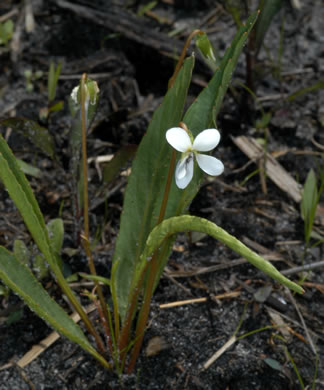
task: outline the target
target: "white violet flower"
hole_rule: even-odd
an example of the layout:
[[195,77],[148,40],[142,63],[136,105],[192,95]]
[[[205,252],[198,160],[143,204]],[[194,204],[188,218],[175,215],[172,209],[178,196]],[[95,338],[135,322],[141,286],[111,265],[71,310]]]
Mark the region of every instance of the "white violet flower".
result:
[[194,167],[194,155],[199,166],[203,171],[212,176],[217,176],[223,173],[224,169],[224,166],[222,162],[214,157],[204,154],[198,152],[206,152],[210,151],[216,147],[220,140],[220,132],[216,129],[207,129],[203,131],[193,140],[193,137],[185,129],[178,127],[169,129],[166,133],[166,138],[168,142],[173,148],[182,153],[181,158],[178,162],[176,167],[175,174],[176,185],[181,189],[185,189],[192,179]]

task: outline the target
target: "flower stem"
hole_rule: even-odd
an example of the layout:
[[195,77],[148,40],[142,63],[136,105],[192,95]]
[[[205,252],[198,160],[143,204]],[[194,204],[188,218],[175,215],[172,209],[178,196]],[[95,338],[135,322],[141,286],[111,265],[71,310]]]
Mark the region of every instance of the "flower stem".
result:
[[[86,85],[87,75],[83,73],[81,81],[81,115],[82,137],[82,157],[83,167],[82,165],[83,173],[83,198],[84,220],[84,225],[83,246],[88,259],[89,268],[91,274],[95,276],[97,275],[92,255],[90,248],[89,237],[89,225],[88,202],[88,178],[87,155],[86,139],[87,135],[87,111],[86,106],[88,106],[86,101],[88,98],[86,95]],[[100,284],[95,280],[95,285],[96,289],[99,299],[104,319],[101,319],[105,322],[103,324],[105,329],[108,329],[109,319],[107,308],[104,296]],[[109,347],[112,353],[111,337],[107,335]]]

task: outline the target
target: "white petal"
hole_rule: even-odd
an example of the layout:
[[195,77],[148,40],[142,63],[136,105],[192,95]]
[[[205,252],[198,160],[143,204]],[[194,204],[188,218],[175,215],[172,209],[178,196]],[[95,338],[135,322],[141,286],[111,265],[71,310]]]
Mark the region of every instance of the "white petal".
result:
[[75,86],[77,87],[74,87],[71,93],[71,95],[70,95],[75,104],[78,104],[78,94],[79,86]]
[[192,179],[193,175],[194,162],[193,161],[193,157],[191,154],[183,160],[179,160],[176,167],[175,174],[176,185],[181,189],[184,189],[189,184]]
[[185,130],[181,128],[170,128],[166,133],[166,138],[169,144],[175,149],[180,152],[184,152],[188,150],[188,148],[191,148],[192,144],[189,136]]
[[202,170],[208,174],[213,176],[217,176],[223,173],[224,169],[224,166],[222,162],[214,157],[208,155],[200,154],[197,153],[196,156],[197,162],[199,166]]
[[179,160],[176,167],[176,176],[178,179],[182,179],[186,174],[187,170],[187,161],[189,157],[190,156],[188,156],[183,159],[184,160]]
[[217,146],[220,140],[220,134],[218,130],[216,129],[207,129],[198,134],[198,135],[195,139],[193,144],[193,148],[194,150],[203,152],[212,150],[213,149]]

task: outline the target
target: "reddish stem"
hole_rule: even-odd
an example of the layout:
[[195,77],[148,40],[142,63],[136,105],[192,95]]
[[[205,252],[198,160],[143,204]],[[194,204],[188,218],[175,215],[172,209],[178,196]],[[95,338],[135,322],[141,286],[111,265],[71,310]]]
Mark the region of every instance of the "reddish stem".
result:
[[[143,340],[150,309],[150,305],[154,290],[155,279],[159,269],[159,259],[155,251],[150,262],[149,275],[147,283],[145,290],[144,300],[139,316],[136,328],[135,343],[131,355],[130,361],[128,367],[128,373],[131,373],[134,368]],[[165,188],[163,200],[161,206],[160,213],[157,225],[163,221],[165,215],[168,198],[172,181],[176,158],[176,153],[174,149],[172,153],[167,180]]]
[[119,343],[118,347],[121,361],[125,360],[126,352],[127,348],[129,344],[130,338],[131,327],[134,314],[136,310],[139,293],[143,284],[148,264],[147,264],[143,271],[141,276],[138,282],[138,284],[134,290],[130,305],[127,311],[126,319],[123,326],[120,334]]
[[[91,274],[95,276],[97,275],[92,255],[90,248],[89,239],[89,224],[88,201],[88,177],[87,154],[87,145],[86,147],[87,130],[86,126],[87,120],[87,113],[85,108],[86,96],[86,88],[85,84],[87,80],[87,75],[83,73],[81,81],[81,115],[82,137],[82,152],[83,164],[82,168],[83,172],[83,186],[84,208],[84,229],[83,246],[88,259],[89,268]],[[99,283],[95,280],[95,284],[104,317],[103,326],[109,323],[107,309],[105,300],[102,289]],[[109,346],[111,343],[111,338],[109,334]]]

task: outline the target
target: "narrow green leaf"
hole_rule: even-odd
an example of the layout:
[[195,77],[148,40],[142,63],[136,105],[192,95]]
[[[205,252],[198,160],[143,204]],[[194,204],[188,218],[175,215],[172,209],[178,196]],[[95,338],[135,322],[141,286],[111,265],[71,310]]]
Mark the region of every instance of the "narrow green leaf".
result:
[[13,250],[13,252],[16,258],[22,263],[28,266],[31,258],[31,254],[25,243],[21,240],[18,239],[14,241]]
[[208,234],[226,245],[237,253],[246,258],[249,262],[275,280],[296,292],[303,293],[303,289],[298,285],[287,278],[283,275],[269,262],[247,247],[240,241],[215,224],[205,219],[193,216],[183,215],[184,216],[174,217],[163,221],[163,222],[153,229],[147,240],[145,248],[141,257],[141,261],[137,269],[137,275],[136,279],[140,278],[141,273],[150,257],[163,243],[163,242],[167,237],[175,234],[181,232],[196,231]]
[[132,167],[132,171],[126,191],[119,235],[116,244],[114,256],[114,262],[118,262],[116,273],[116,284],[119,308],[121,316],[125,315],[128,299],[129,289],[136,265],[144,248],[147,237],[152,229],[157,223],[168,173],[170,159],[172,151],[166,141],[165,134],[168,128],[177,126],[182,117],[186,97],[191,78],[195,58],[190,57],[185,62],[179,74],[174,85],[167,93],[161,105],[155,112],[146,134],[138,148]]
[[282,0],[261,0],[259,7],[261,8],[261,12],[258,20],[255,27],[255,44],[256,54],[260,50],[265,36],[268,29],[275,15],[278,13],[282,6]]
[[23,218],[25,223],[39,248],[49,262],[50,264],[52,260],[52,255],[50,247],[49,240],[43,216],[40,210],[32,190],[25,176],[21,170],[15,158],[7,144],[0,134],[0,178],[4,184],[11,198],[20,212]]
[[32,120],[24,118],[17,118],[19,117],[2,120],[0,121],[0,125],[10,127],[14,130],[19,132],[28,139],[37,147],[44,153],[48,155],[49,157],[54,158],[55,150],[54,145],[54,141],[52,137],[49,133],[47,129],[41,126],[36,122]]
[[48,265],[43,255],[41,254],[37,254],[33,259],[33,263],[31,268],[37,278],[37,280],[41,281],[41,280],[49,275],[49,270]]
[[48,107],[48,113],[53,113],[63,110],[64,106],[64,101],[58,101],[58,102]]
[[314,208],[314,204],[316,207],[317,197],[317,183],[316,176],[313,169],[311,169],[308,174],[305,183],[302,195],[301,211],[304,219],[308,219],[311,213]]
[[305,240],[308,244],[310,237],[313,226],[317,206],[318,198],[318,193],[316,176],[312,168],[308,174],[304,187],[302,195],[301,208],[301,215],[304,220],[305,230]]
[[283,369],[282,365],[276,360],[271,358],[265,358],[263,361],[268,365],[275,370],[280,371],[284,370]]
[[49,102],[55,101],[54,100],[56,95],[56,91],[58,80],[61,70],[61,63],[59,63],[56,68],[54,63],[51,61],[49,70],[48,79],[48,98]]
[[14,156],[2,136],[0,134],[0,177],[11,198],[17,207],[23,219],[35,242],[47,261],[55,275],[58,283],[89,329],[92,327],[78,300],[65,280],[57,261],[57,257],[53,251],[43,217],[28,181],[20,169]]
[[60,218],[55,218],[50,221],[47,225],[47,227],[49,234],[50,243],[54,252],[57,254],[60,254],[62,249],[64,237],[64,227],[63,220]]
[[185,116],[184,121],[189,125],[194,136],[202,130],[212,125],[216,125],[217,120],[217,116],[220,110],[222,102],[235,69],[238,61],[238,59],[247,40],[248,36],[256,21],[259,13],[255,11],[248,19],[245,25],[242,26],[236,34],[231,45],[226,51],[219,65],[219,67],[209,84],[207,88],[202,91],[198,98],[189,109]]
[[295,92],[289,96],[287,97],[287,101],[291,102],[292,101],[301,96],[308,93],[313,92],[319,89],[324,89],[324,79],[322,80],[320,80],[310,86],[300,89]]
[[57,331],[72,341],[76,343],[107,367],[107,363],[103,357],[99,355],[89,342],[80,328],[54,300],[53,300],[27,267],[20,262],[16,257],[4,248],[0,246],[0,277],[4,283],[22,298],[35,313],[46,321]]
[[0,135],[0,178],[3,182],[11,198],[14,202],[20,213],[35,242],[45,258],[40,255],[36,256],[34,260],[34,267],[37,272],[40,279],[48,273],[48,269],[45,263],[45,259],[51,268],[58,278],[62,280],[59,263],[60,262],[51,245],[50,239],[45,224],[43,216],[30,186],[25,176],[21,170],[17,161],[4,139]]
[[34,176],[32,177],[40,178],[42,174],[41,170],[39,168],[35,167],[30,164],[27,163],[22,160],[17,159],[17,162],[22,171],[27,175]]
[[84,278],[89,280],[99,282],[104,284],[110,287],[111,283],[110,279],[106,278],[101,276],[88,274],[81,272],[79,272],[79,275]]

